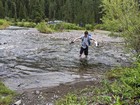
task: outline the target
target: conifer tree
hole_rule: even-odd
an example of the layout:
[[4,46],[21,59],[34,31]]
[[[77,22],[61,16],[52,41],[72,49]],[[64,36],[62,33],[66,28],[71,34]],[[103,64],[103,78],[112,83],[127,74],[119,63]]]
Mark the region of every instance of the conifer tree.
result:
[[5,13],[4,12],[4,8],[2,0],[0,0],[0,18],[4,18]]

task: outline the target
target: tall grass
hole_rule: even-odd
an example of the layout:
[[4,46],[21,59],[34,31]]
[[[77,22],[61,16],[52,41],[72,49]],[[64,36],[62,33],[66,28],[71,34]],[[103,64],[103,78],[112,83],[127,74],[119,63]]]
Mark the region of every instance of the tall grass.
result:
[[0,83],[0,105],[9,105],[12,101],[12,100],[15,95],[15,93],[9,89],[1,82]]
[[4,29],[9,26],[9,22],[3,19],[0,19],[0,29]]

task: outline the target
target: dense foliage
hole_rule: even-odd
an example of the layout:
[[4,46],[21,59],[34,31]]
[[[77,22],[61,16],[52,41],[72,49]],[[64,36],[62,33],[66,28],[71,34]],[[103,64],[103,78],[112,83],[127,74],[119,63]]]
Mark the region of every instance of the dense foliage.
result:
[[111,31],[118,31],[122,32],[122,36],[124,36],[126,40],[127,45],[131,48],[135,50],[135,51],[139,56],[140,52],[140,17],[139,4],[138,0],[108,0],[104,0],[102,1],[104,13],[105,14],[102,19],[104,29]]
[[101,0],[0,0],[0,10],[1,10],[0,14],[0,18],[14,18],[15,20],[20,19],[20,20],[24,19],[32,21],[39,22],[43,19],[47,18],[51,20],[63,20],[68,22],[79,23],[88,24],[99,23],[100,21],[101,14],[99,13],[101,10],[99,7]]

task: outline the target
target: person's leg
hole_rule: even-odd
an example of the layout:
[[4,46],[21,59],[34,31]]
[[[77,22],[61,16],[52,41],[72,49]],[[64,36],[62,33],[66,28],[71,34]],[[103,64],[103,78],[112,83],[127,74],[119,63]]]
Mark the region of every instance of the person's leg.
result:
[[86,47],[86,49],[84,51],[85,56],[87,59],[88,55],[88,47]]
[[81,57],[82,54],[84,50],[81,46],[80,53],[79,57]]

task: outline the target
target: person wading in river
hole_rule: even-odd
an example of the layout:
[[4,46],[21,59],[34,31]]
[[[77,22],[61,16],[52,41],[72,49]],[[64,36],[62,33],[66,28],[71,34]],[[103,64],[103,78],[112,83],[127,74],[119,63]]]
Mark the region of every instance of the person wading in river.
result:
[[92,36],[88,34],[88,31],[85,31],[83,36],[76,38],[72,41],[70,42],[73,43],[77,40],[80,39],[82,40],[80,52],[79,58],[80,56],[80,59],[83,53],[83,51],[85,56],[87,59],[88,53],[88,47],[90,44],[90,40],[93,40],[95,43],[95,40],[91,37]]

